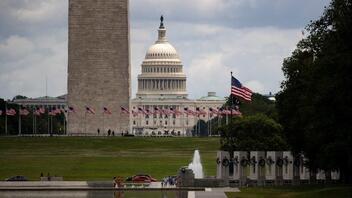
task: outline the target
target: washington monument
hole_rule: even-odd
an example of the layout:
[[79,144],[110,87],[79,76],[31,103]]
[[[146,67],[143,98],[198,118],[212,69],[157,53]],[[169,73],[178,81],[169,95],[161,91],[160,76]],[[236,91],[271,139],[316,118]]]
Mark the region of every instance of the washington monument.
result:
[[129,116],[120,113],[121,106],[129,109],[130,91],[130,58],[129,33],[128,0],[96,0],[92,1],[82,0],[69,0],[69,26],[68,49],[68,106],[77,110],[76,113],[70,112],[68,118],[68,134],[96,134],[99,128],[101,134],[105,134],[107,130],[118,132],[126,132],[129,127]]

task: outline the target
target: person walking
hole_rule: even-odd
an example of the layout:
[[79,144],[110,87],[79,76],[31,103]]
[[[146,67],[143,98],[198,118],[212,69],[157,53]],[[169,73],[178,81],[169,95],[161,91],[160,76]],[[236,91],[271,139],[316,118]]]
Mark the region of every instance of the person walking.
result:
[[100,134],[100,129],[98,127],[97,131],[99,137]]

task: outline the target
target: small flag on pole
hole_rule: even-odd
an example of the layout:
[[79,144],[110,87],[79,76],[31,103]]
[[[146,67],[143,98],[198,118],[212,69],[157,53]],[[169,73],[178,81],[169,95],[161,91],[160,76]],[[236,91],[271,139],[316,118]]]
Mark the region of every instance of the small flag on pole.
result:
[[37,108],[34,112],[33,110],[33,114],[37,116],[40,116],[41,114],[39,110],[39,108]]
[[11,108],[11,109],[6,110],[6,115],[11,116],[12,116],[16,115],[16,111],[15,110]]
[[61,109],[57,108],[54,108],[52,111],[56,114],[61,114],[62,113]]
[[112,114],[112,113],[107,107],[103,107],[103,113],[106,114]]
[[45,114],[45,109],[46,108],[42,107],[40,109],[39,107],[39,111],[41,114]]
[[68,112],[71,113],[75,113],[76,112],[74,108],[75,107],[69,106],[68,108]]
[[129,110],[124,107],[122,106],[120,107],[121,113],[128,114],[131,112],[127,111]]
[[48,111],[48,115],[55,116],[56,115],[55,110],[50,110],[52,111]]
[[27,116],[30,112],[26,109],[24,108],[19,110],[20,115]]
[[90,114],[95,114],[95,113],[94,109],[90,108],[91,107],[86,106],[86,112]]

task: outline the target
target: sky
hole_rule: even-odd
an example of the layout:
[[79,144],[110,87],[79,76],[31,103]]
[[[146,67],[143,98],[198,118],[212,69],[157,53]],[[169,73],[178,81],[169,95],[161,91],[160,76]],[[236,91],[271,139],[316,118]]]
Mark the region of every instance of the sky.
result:
[[[190,98],[195,99],[205,95],[210,91],[216,92],[218,96],[228,96],[230,91],[230,71],[246,86],[254,91],[262,94],[275,93],[280,90],[280,84],[284,77],[281,70],[283,59],[290,56],[298,41],[303,38],[302,31],[310,21],[318,19],[322,14],[325,6],[329,4],[330,0],[130,0],[131,69],[132,97],[136,95],[137,76],[141,71],[141,64],[150,45],[154,43],[157,38],[157,31],[160,15],[164,15],[164,23],[167,29],[167,36],[169,41],[177,50],[182,61],[187,78],[187,90]],[[67,53],[68,31],[68,0],[0,0],[0,98],[11,99],[16,95],[24,95],[30,97],[37,97],[46,95],[53,96],[64,95],[67,91]]]

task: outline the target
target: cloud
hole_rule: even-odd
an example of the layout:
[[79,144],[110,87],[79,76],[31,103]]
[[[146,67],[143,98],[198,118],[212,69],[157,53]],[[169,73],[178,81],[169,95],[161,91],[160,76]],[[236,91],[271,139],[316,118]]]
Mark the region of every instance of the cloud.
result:
[[[262,93],[275,92],[279,89],[280,82],[283,78],[281,67],[283,58],[289,56],[300,36],[300,32],[309,21],[321,15],[324,6],[328,4],[329,0],[316,1],[312,0],[285,1],[279,0],[195,0],[191,1],[181,0],[139,0],[130,2],[131,26],[131,49],[132,83],[133,97],[136,91],[137,76],[140,72],[140,66],[144,58],[146,50],[157,39],[157,30],[160,15],[164,13],[168,38],[178,51],[184,64],[184,69],[187,75],[187,88],[190,98],[198,98],[205,95],[207,91],[216,91],[219,96],[227,96],[229,92],[229,72],[233,71],[242,83],[249,86],[253,86],[254,90]],[[45,76],[48,76],[48,85],[49,95],[57,96],[66,92],[67,82],[67,48],[68,0],[1,0],[0,8],[0,98],[11,98],[18,94],[34,97],[45,95]]]
[[246,82],[244,86],[250,89],[254,92],[259,93],[263,93],[264,89],[264,85],[260,82],[255,80],[251,81]]

